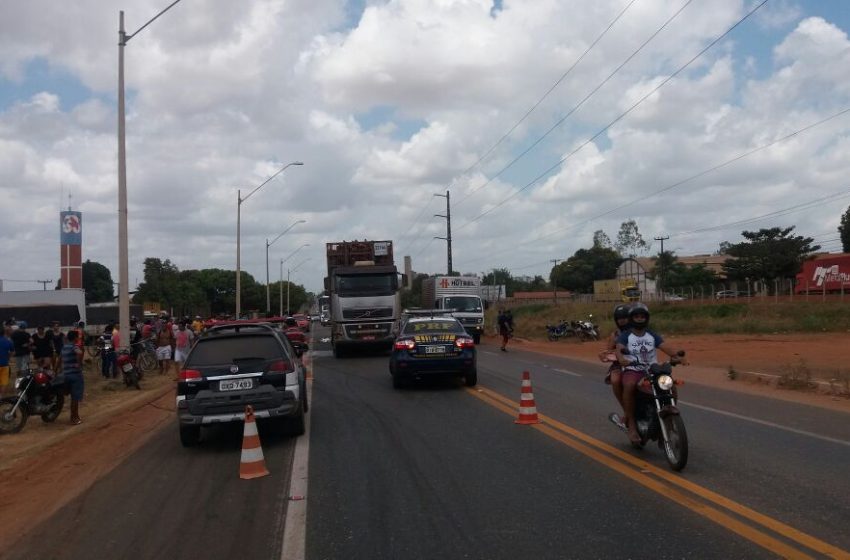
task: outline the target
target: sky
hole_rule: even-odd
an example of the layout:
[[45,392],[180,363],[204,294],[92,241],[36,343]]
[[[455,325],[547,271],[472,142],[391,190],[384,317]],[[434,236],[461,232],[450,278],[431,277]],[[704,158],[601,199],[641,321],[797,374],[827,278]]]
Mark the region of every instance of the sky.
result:
[[716,252],[721,242],[741,242],[741,231],[793,226],[828,251],[841,251],[837,227],[850,202],[850,13],[845,0],[444,0],[182,0],[137,34],[171,0],[75,0],[0,0],[0,277],[6,290],[42,289],[36,281],[59,278],[59,211],[70,207],[83,213],[83,258],[104,264],[118,281],[118,27],[121,8],[130,39],[125,49],[126,126],[130,288],[143,281],[144,258],[168,259],[180,269],[236,268],[237,202],[287,164],[296,162],[241,203],[241,268],[265,284],[267,242],[271,283],[285,277],[318,293],[325,275],[325,243],[346,240],[393,240],[397,266],[409,255],[415,271],[434,275],[446,272],[446,218],[446,192],[450,192],[453,269],[474,275],[505,267],[515,276],[548,276],[554,262],[590,246],[597,229],[615,239],[622,223],[634,219],[652,254],[660,249],[655,237],[667,237],[664,248],[682,256]]

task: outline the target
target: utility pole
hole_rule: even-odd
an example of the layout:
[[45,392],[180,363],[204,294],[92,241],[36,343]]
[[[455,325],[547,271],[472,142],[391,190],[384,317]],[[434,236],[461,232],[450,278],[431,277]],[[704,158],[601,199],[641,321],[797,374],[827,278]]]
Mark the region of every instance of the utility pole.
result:
[[664,251],[663,246],[665,240],[669,239],[669,236],[660,236],[653,238],[657,241],[660,241],[661,245],[660,255],[659,262],[660,270],[659,274],[660,294],[660,300],[663,304],[664,300]]
[[[557,305],[557,290],[554,269],[551,275],[552,282],[553,288],[553,296],[555,304]],[[552,259],[549,261],[553,263],[553,269],[560,262],[562,262],[562,259]]]
[[451,276],[453,271],[452,258],[452,247],[451,224],[450,201],[450,191],[447,190],[445,195],[439,194],[434,194],[434,196],[445,197],[447,206],[446,215],[435,214],[434,217],[442,217],[446,219],[447,225],[447,233],[446,237],[434,237],[437,239],[447,240],[447,275]]
[[46,291],[46,285],[48,284],[52,284],[53,282],[53,280],[37,280],[37,282],[43,285],[43,291]]

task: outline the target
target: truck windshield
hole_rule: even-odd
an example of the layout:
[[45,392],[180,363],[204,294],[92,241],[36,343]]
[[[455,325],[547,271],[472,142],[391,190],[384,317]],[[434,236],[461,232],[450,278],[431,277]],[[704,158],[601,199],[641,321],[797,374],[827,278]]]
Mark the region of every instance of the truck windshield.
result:
[[394,274],[363,274],[361,275],[348,275],[336,277],[336,289],[339,296],[370,296],[393,295],[397,290],[397,276]]
[[448,296],[445,300],[445,309],[454,309],[459,312],[473,312],[477,313],[482,311],[481,301],[479,297],[471,296]]

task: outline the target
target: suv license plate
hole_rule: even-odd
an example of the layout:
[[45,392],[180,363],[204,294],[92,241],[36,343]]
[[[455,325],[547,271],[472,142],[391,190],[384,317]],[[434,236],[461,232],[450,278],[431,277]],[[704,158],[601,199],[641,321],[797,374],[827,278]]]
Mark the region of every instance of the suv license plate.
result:
[[253,386],[253,381],[250,379],[242,379],[238,380],[225,380],[219,382],[219,391],[231,391],[247,389],[251,389]]
[[442,346],[424,346],[424,352],[427,354],[441,354],[445,353],[445,348]]

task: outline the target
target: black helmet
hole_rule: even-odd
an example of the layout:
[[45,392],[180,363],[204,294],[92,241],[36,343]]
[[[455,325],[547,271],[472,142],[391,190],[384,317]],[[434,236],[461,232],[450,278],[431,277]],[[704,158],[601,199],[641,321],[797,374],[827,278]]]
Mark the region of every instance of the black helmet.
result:
[[[630,326],[634,327],[639,326],[642,328],[648,328],[650,320],[651,315],[649,309],[644,303],[639,302],[632,305],[629,310],[628,315]],[[634,321],[634,316],[638,314],[642,314],[646,316],[646,321],[638,326]]]
[[630,305],[626,304],[618,304],[613,311],[613,320],[614,318],[616,328],[620,329],[621,327],[618,322],[618,320],[623,319],[628,319],[629,315]]

